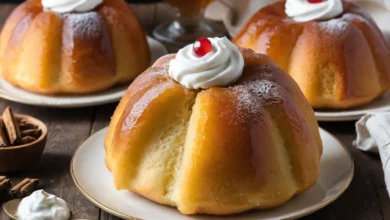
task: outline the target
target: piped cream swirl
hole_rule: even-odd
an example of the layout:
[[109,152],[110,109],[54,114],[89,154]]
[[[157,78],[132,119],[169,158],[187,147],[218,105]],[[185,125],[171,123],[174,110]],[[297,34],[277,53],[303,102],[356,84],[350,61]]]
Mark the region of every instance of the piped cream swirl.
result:
[[17,212],[18,219],[25,220],[35,220],[40,219],[51,220],[49,219],[58,220],[68,220],[70,217],[70,211],[65,201],[64,200],[53,195],[49,194],[42,190],[38,190],[34,192],[29,196],[24,198],[21,202],[18,207]]
[[52,11],[58,13],[79,12],[85,12],[90,11],[92,10],[103,2],[103,0],[42,0],[42,5],[46,11]]
[[212,45],[212,51],[201,57],[196,57],[193,53],[193,44],[187,46],[181,49],[170,63],[169,72],[170,77],[184,86],[190,89],[206,89],[211,87],[226,86],[236,81],[242,74],[244,63],[243,55],[239,52],[238,48],[225,37],[223,38],[209,38]]
[[323,20],[330,19],[336,17],[342,13],[343,13],[343,5],[341,0],[326,0],[320,3],[310,3],[306,0],[286,0],[285,11],[288,16],[299,22],[304,22],[314,20]]

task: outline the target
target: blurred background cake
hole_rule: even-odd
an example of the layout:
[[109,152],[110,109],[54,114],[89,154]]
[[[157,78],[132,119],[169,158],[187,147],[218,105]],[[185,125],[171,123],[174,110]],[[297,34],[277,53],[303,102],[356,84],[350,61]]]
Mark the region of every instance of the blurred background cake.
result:
[[131,10],[123,0],[58,1],[53,0],[28,0],[16,8],[8,18],[1,33],[0,40],[0,65],[1,77],[8,82],[29,91],[46,94],[75,93],[90,93],[100,91],[111,87],[117,84],[129,83],[148,67],[150,60],[150,53],[145,34],[137,19]]
[[306,1],[294,0],[278,2],[265,7],[257,12],[242,28],[233,41],[237,45],[254,49],[257,52],[266,54],[276,61],[281,68],[287,72],[294,78],[309,101],[314,108],[350,108],[368,103],[389,90],[390,84],[390,51],[382,33],[372,19],[355,4],[338,0],[310,0]]

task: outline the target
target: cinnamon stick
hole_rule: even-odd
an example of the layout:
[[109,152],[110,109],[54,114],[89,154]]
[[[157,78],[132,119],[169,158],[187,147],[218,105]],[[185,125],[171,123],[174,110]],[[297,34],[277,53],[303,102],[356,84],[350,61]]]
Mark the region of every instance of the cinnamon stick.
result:
[[24,196],[30,195],[34,190],[38,188],[40,182],[39,179],[33,179],[21,189],[21,194]]
[[9,146],[9,143],[6,131],[5,130],[3,121],[1,119],[0,124],[0,149],[1,147],[5,147]]
[[3,120],[6,132],[7,132],[10,144],[14,145],[21,137],[21,133],[19,125],[16,120],[12,110],[10,107],[7,107],[5,111],[3,113]]
[[27,136],[25,137],[24,137],[17,143],[24,144],[30,143],[35,141],[37,139],[35,137]]
[[21,122],[19,126],[21,130],[37,129],[39,127],[35,125],[27,122]]
[[25,179],[19,183],[10,190],[10,195],[13,197],[20,197],[21,191],[20,191],[26,184],[30,182],[30,180],[31,179],[27,178]]
[[12,186],[11,181],[9,179],[5,179],[1,181],[0,182],[0,193],[3,192],[10,190]]
[[29,136],[37,138],[41,135],[41,130],[39,129],[27,129],[29,130],[24,130],[20,131],[22,132],[22,137]]
[[39,185],[39,179],[33,179],[25,178],[24,180],[19,183],[10,190],[10,195],[13,197],[18,197],[18,198],[26,196],[32,193]]
[[36,141],[42,134],[42,130],[36,125],[35,125],[25,118],[16,118],[11,108],[7,107],[3,113],[3,117],[0,121],[0,148],[4,147],[22,145],[30,143]]

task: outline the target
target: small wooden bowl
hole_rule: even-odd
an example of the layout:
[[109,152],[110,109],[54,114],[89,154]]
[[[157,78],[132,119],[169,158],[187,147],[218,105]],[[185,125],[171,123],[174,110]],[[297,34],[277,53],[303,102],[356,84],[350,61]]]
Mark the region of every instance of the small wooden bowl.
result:
[[47,136],[47,128],[45,124],[39,120],[30,116],[16,114],[15,116],[18,120],[23,119],[32,124],[36,125],[42,131],[41,135],[38,139],[33,142],[26,144],[17,146],[7,147],[0,148],[0,173],[8,173],[20,171],[28,167],[34,163],[34,162],[38,161],[42,154],[44,150],[46,144]]

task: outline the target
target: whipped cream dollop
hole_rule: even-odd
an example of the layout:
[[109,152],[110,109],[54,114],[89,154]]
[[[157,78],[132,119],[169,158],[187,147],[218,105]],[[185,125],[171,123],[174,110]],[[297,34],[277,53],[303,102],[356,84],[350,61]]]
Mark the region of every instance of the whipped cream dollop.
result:
[[90,11],[92,10],[103,2],[103,0],[42,0],[42,5],[46,11],[52,11],[58,13],[79,12],[85,12]]
[[22,200],[18,207],[17,216],[19,220],[68,220],[70,217],[70,211],[66,203],[63,199],[59,198],[54,195],[49,194],[42,190],[37,190],[27,197]]
[[244,63],[243,55],[239,52],[238,48],[225,37],[223,38],[208,38],[212,46],[212,50],[202,57],[195,56],[193,52],[193,44],[187,46],[181,49],[170,63],[169,72],[170,77],[184,86],[190,89],[198,89],[200,88],[205,89],[218,86],[226,86],[236,81],[242,74]]
[[324,20],[333,18],[343,13],[343,5],[341,0],[326,0],[320,3],[310,3],[306,0],[286,0],[285,11],[288,16],[299,22],[304,22],[314,20]]

